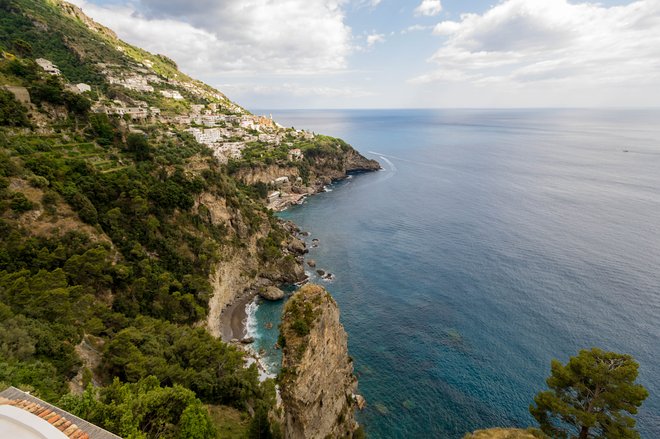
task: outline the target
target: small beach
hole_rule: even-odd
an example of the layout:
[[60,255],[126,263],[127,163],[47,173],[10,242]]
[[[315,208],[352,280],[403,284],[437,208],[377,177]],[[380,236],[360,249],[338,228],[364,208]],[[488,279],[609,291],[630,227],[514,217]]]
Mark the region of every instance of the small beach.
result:
[[246,326],[247,315],[246,308],[248,304],[254,300],[256,294],[246,294],[246,295],[239,297],[222,311],[220,318],[222,338],[225,342],[229,342],[235,339],[237,340],[241,340],[246,337],[247,333]]

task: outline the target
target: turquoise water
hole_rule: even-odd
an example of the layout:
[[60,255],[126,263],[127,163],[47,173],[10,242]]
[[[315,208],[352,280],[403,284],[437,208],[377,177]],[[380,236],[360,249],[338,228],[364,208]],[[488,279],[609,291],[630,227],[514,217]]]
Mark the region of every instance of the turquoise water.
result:
[[[565,361],[580,349],[594,346],[632,354],[640,363],[640,380],[651,392],[637,419],[642,438],[660,438],[660,123],[660,111],[514,110],[414,110],[406,111],[272,111],[281,124],[342,137],[366,155],[378,159],[386,170],[354,177],[280,215],[297,223],[321,242],[309,255],[320,267],[337,275],[335,281],[324,284],[339,302],[361,388],[369,406],[359,417],[372,438],[460,438],[467,431],[494,426],[528,426],[534,423],[527,410],[535,393],[543,389],[552,357]],[[257,310],[258,346],[273,346],[277,333],[262,326],[270,320],[276,328],[281,304],[266,304]]]

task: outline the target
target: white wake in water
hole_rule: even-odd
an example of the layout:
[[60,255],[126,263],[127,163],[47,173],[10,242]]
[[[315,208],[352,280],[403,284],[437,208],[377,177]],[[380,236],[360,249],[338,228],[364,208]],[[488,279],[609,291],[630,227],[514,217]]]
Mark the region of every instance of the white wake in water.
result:
[[378,156],[389,165],[391,171],[396,172],[397,169],[393,162],[392,162],[387,158],[381,155]]
[[388,159],[391,159],[416,165],[421,166],[434,168],[439,169],[452,169],[446,166],[434,164],[426,162],[411,160],[395,156],[380,153],[372,151],[368,152],[378,156],[389,165],[393,167],[392,171],[396,171],[396,166]]

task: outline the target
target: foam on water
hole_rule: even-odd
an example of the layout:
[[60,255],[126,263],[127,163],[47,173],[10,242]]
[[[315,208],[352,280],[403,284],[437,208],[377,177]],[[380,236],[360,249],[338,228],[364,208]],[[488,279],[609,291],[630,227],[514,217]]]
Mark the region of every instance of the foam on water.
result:
[[258,322],[256,316],[258,305],[258,297],[255,297],[252,301],[247,304],[245,309],[246,313],[246,318],[244,323],[246,330],[247,337],[257,338],[258,332],[257,333]]

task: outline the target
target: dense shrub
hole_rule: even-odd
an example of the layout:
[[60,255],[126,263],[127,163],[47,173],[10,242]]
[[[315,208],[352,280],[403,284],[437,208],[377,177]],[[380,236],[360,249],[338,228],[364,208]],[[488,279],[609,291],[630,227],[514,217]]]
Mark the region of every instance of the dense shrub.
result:
[[13,94],[5,90],[0,88],[0,125],[9,126],[29,126],[29,122],[27,116],[27,109],[15,99]]

